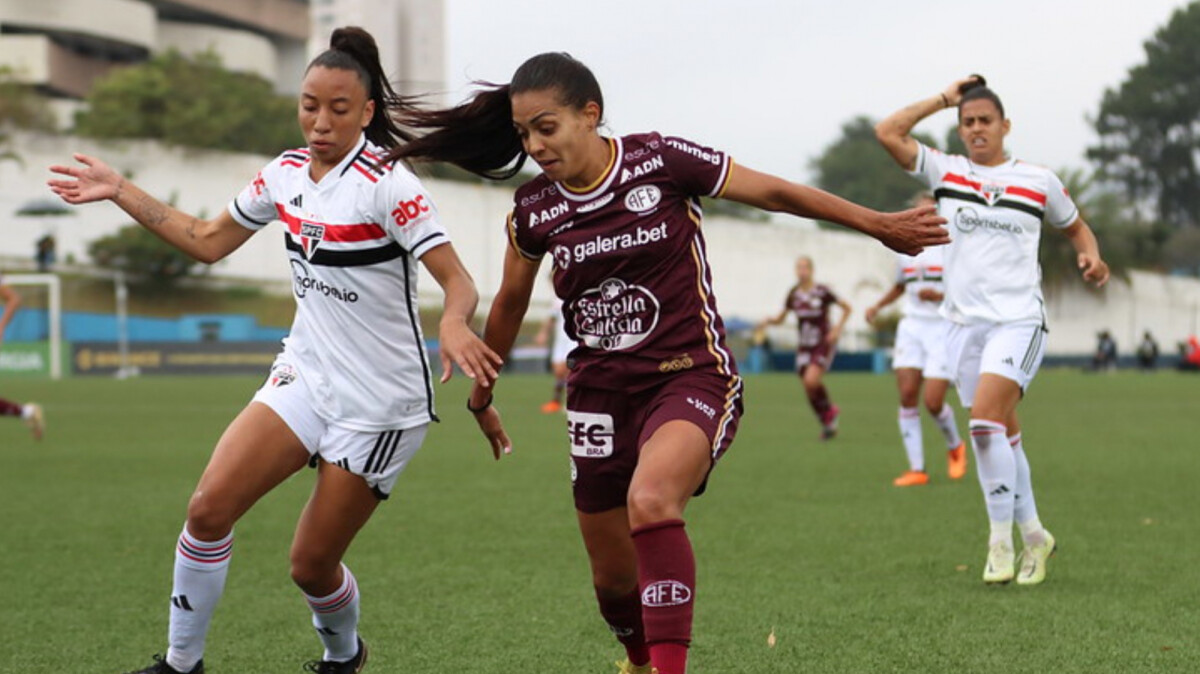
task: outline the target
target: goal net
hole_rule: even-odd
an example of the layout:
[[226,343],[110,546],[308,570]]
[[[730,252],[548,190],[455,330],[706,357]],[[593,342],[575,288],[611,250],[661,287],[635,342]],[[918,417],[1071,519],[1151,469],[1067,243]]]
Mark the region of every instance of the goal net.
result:
[[0,347],[0,376],[15,374],[48,376],[53,379],[61,379],[63,372],[61,292],[59,278],[52,274],[3,274],[3,282],[13,288],[21,297],[21,305],[6,329]]

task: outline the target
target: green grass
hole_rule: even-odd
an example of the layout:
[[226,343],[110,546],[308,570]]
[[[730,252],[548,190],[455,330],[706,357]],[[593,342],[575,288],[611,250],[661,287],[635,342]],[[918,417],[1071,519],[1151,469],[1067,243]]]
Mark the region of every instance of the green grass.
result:
[[[1196,527],[1200,458],[1196,438],[1200,377],[1175,374],[1096,376],[1052,371],[1040,374],[1021,410],[1042,519],[1061,541],[1046,584],[1037,588],[985,587],[979,579],[986,544],[986,515],[974,475],[954,484],[946,480],[933,426],[925,426],[933,483],[902,491],[889,484],[905,465],[896,435],[894,386],[888,377],[836,375],[829,389],[844,410],[841,436],[823,445],[793,376],[769,375],[748,378],[746,416],[733,448],[687,513],[700,573],[693,671],[703,674],[782,672],[1200,672],[1200,539]],[[46,440],[35,447],[17,422],[0,424],[0,530],[4,562],[0,567],[0,672],[122,672],[164,648],[173,546],[190,492],[217,437],[258,384],[255,378],[146,378],[135,380],[6,381],[3,396],[44,401],[51,425]],[[542,376],[506,379],[498,400],[516,444],[516,455],[495,464],[462,404],[466,391],[461,381],[439,389],[443,421],[347,556],[363,590],[363,635],[371,642],[373,672],[611,674],[619,650],[597,615],[572,510],[561,418],[536,412],[550,385]],[[288,540],[313,478],[306,470],[268,496],[240,523],[227,591],[215,619],[206,660],[212,673],[297,673],[300,663],[319,654],[304,602],[288,577]]]

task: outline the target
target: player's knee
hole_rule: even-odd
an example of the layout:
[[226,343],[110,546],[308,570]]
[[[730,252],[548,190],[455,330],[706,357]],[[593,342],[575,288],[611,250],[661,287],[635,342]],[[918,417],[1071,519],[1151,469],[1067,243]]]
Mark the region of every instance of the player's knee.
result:
[[915,390],[900,389],[900,406],[908,408],[916,407],[918,403],[918,392]]
[[656,522],[668,519],[678,519],[681,514],[679,505],[662,490],[652,485],[642,485],[631,488],[628,495],[627,504],[629,510],[631,523],[637,526],[642,524]]
[[187,517],[187,530],[194,538],[204,541],[213,541],[222,539],[229,534],[235,524],[236,516],[225,504],[204,494],[194,494],[188,504]]
[[299,550],[293,549],[290,556],[290,572],[293,582],[304,591],[312,595],[324,594],[325,588],[331,585],[336,586],[336,576],[341,560],[326,560],[321,556],[305,550]]

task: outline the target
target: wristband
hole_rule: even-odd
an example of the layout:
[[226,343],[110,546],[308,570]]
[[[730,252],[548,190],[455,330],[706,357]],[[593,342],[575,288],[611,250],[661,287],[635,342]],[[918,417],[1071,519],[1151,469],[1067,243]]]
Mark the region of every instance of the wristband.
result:
[[469,396],[466,404],[467,410],[476,415],[488,409],[492,405],[494,396],[490,392],[488,398],[484,404],[476,408],[471,405],[471,401]]
[[943,108],[951,107],[947,97],[944,92],[938,94],[941,98],[943,104]]

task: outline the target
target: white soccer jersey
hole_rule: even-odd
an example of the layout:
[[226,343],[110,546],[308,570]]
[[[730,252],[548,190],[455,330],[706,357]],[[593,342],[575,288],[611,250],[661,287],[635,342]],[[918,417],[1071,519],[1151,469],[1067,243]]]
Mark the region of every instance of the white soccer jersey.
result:
[[1048,169],[1012,159],[994,167],[980,166],[959,155],[948,155],[920,144],[915,170],[910,173],[934,190],[940,214],[947,219],[951,242],[946,248],[946,294],[941,314],[956,323],[1003,322],[1045,318],[1037,255],[1043,221],[1057,228],[1067,228],[1078,216],[1078,210],[1057,176]]
[[920,299],[919,295],[921,291],[928,289],[944,294],[944,246],[930,246],[915,256],[897,254],[897,272],[896,283],[904,286],[905,293],[902,312],[905,317],[928,319],[940,319],[940,301],[929,301]]
[[264,168],[229,206],[229,213],[243,226],[258,231],[274,220],[283,221],[297,308],[290,335],[284,340],[284,355],[304,372],[320,415],[336,425],[366,431],[410,428],[435,419],[431,377],[417,310],[417,261],[425,252],[450,241],[422,184],[402,165],[376,167],[383,150],[367,142],[364,135],[351,153],[316,184],[309,177],[310,158],[307,149],[286,151]]

